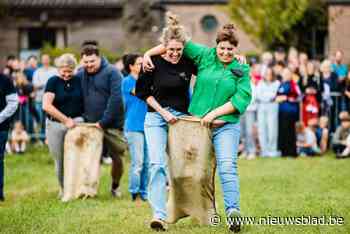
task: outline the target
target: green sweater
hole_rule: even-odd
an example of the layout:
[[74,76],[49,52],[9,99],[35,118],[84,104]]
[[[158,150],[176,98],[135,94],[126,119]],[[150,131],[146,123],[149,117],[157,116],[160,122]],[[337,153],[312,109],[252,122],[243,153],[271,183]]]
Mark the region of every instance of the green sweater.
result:
[[[191,102],[189,107],[189,111],[193,116],[203,117],[211,111],[225,104],[230,101],[236,110],[233,114],[221,116],[217,119],[232,123],[238,123],[240,116],[244,113],[251,100],[251,91],[249,71],[250,71],[249,65],[245,64],[239,64],[237,60],[233,60],[230,64],[225,67],[220,61],[216,54],[216,48],[208,48],[189,41],[185,44],[184,55],[193,60],[198,67],[198,74]],[[242,75],[241,77],[232,73],[232,69],[241,71]]]

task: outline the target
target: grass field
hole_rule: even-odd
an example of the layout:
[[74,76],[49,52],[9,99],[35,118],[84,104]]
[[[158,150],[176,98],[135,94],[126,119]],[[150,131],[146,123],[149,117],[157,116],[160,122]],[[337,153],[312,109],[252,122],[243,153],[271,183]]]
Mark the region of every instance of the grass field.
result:
[[[143,203],[140,208],[131,202],[127,189],[127,173],[125,173],[122,182],[123,197],[119,199],[114,199],[110,196],[109,189],[110,182],[108,166],[104,166],[98,198],[76,201],[68,203],[62,203],[57,198],[58,192],[53,163],[45,148],[36,148],[21,156],[10,155],[6,159],[6,202],[0,204],[0,233],[145,233],[153,233],[148,227],[151,211],[147,203]],[[246,225],[240,233],[350,233],[350,160],[335,160],[333,156],[329,155],[321,158],[275,159],[260,159],[251,161],[239,160],[239,169],[241,185],[241,207],[243,216],[263,217],[268,216],[272,217],[327,216],[338,216],[344,218],[345,225]],[[196,233],[200,234],[219,233],[229,233],[224,224],[214,227],[204,227],[196,225],[191,219],[185,219],[174,225],[170,225],[168,233]],[[223,203],[219,184],[217,180],[217,196],[219,213],[223,215]]]

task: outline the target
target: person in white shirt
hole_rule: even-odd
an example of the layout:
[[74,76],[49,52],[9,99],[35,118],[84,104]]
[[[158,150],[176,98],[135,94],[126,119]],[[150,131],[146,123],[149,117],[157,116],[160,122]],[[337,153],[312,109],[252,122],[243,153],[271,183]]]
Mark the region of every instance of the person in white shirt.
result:
[[280,81],[276,79],[272,68],[267,68],[265,75],[259,83],[256,88],[256,94],[255,96],[258,107],[257,113],[258,127],[258,134],[261,151],[260,155],[263,157],[275,157],[280,155],[277,150],[278,132],[278,104],[275,99],[278,89],[280,85]]
[[34,72],[33,77],[33,84],[35,92],[35,105],[40,117],[41,126],[40,131],[40,140],[44,141],[45,139],[45,116],[44,112],[42,108],[42,101],[45,88],[46,85],[48,80],[52,77],[58,75],[58,72],[56,68],[51,66],[50,64],[51,60],[49,55],[44,53],[41,57],[41,59],[42,67],[41,67]]

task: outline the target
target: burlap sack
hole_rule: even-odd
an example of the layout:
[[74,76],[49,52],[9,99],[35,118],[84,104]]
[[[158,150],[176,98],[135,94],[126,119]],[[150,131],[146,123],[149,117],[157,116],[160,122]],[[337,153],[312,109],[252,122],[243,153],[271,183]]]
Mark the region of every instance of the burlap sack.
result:
[[98,190],[100,170],[100,158],[102,153],[103,139],[103,132],[90,124],[81,124],[76,127],[68,131],[65,137],[64,148],[64,188],[62,201],[67,201],[82,197],[92,197],[96,196]]
[[215,169],[215,158],[213,153],[213,149],[210,137],[210,129],[200,126],[199,120],[190,117],[186,118],[182,118],[174,124],[169,125],[168,140],[168,148],[169,160],[168,160],[170,179],[170,186],[169,197],[167,206],[168,216],[168,223],[176,223],[182,217],[190,216],[196,220],[199,224],[209,224],[209,218],[216,212],[215,207],[215,189],[214,185]]

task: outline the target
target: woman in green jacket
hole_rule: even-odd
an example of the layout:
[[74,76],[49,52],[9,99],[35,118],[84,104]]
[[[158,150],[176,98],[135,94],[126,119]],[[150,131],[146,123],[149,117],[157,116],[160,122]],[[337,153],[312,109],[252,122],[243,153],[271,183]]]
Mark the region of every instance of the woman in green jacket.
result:
[[[235,27],[231,24],[225,24],[217,34],[216,43],[216,47],[212,48],[197,44],[191,41],[186,41],[184,49],[184,55],[195,63],[198,68],[198,73],[191,101],[189,108],[189,112],[194,116],[201,118],[201,124],[212,129],[212,140],[215,150],[217,165],[224,197],[225,211],[228,218],[230,230],[236,232],[240,231],[240,223],[236,217],[240,217],[240,201],[239,180],[237,170],[237,156],[240,134],[240,126],[239,121],[240,117],[245,111],[251,100],[251,92],[249,72],[249,65],[245,64],[240,64],[235,54],[238,43]],[[148,51],[145,55],[145,66],[152,69],[153,64],[149,56],[164,53],[164,47],[160,45]]]

